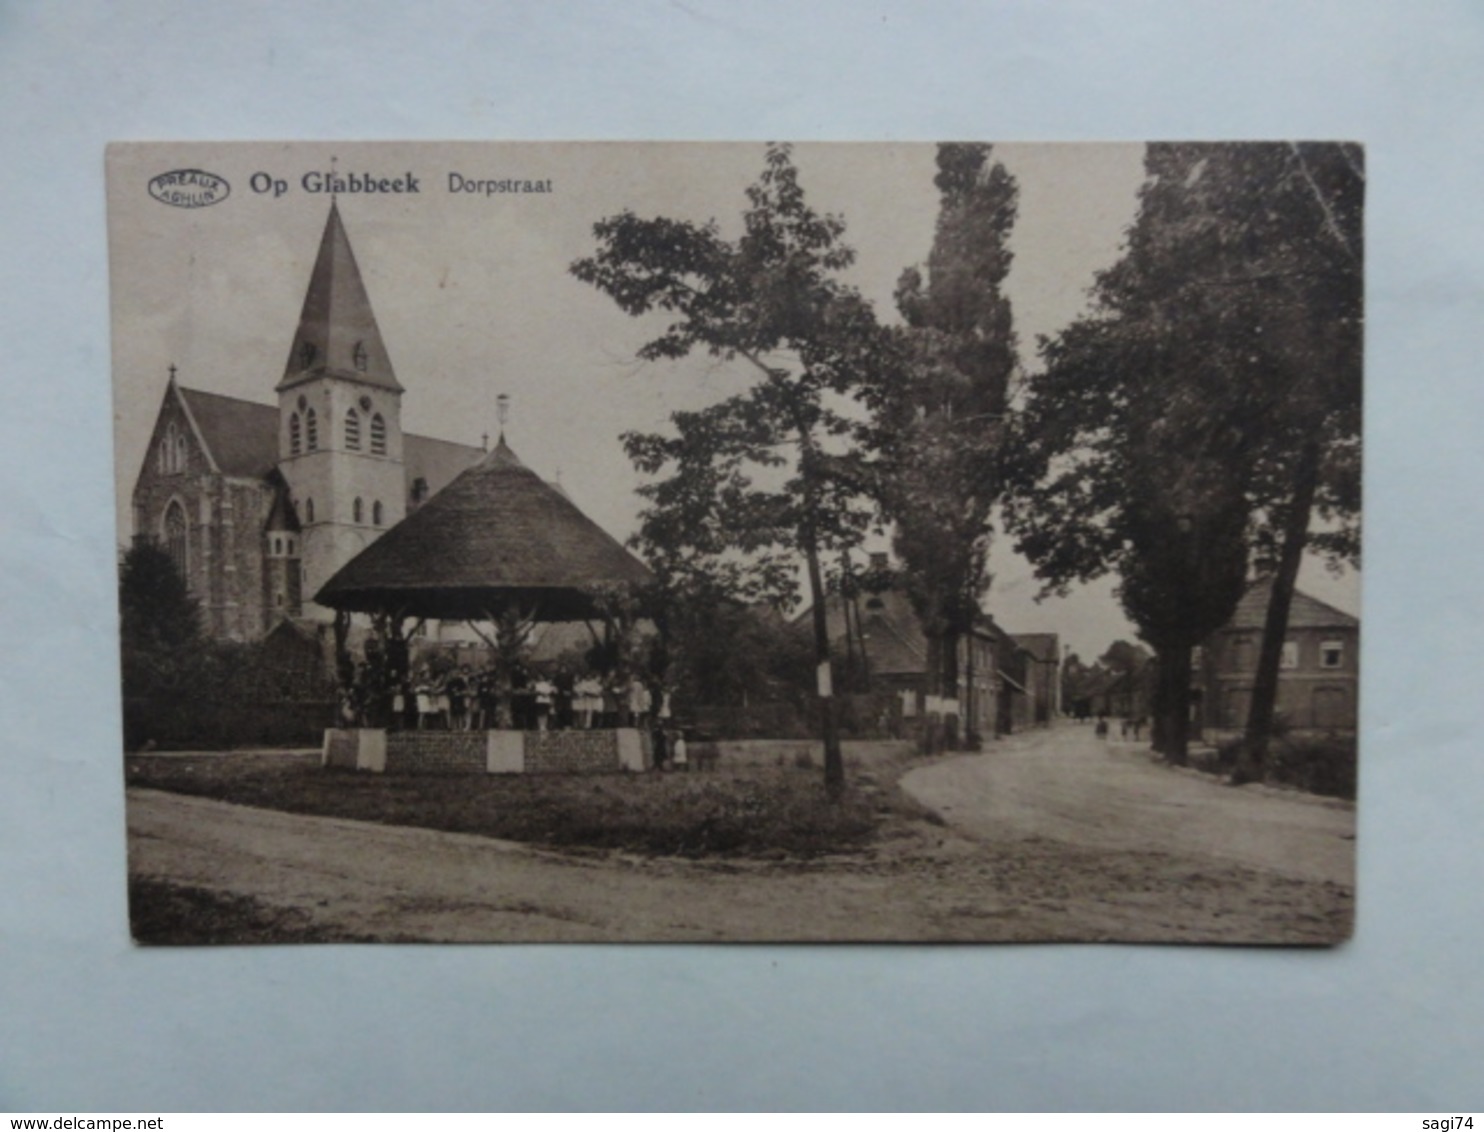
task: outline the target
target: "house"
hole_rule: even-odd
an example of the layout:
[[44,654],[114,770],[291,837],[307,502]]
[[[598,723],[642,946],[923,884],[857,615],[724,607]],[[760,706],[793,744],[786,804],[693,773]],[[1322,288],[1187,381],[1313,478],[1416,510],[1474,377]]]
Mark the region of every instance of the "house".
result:
[[1027,696],[1031,706],[1032,722],[1046,725],[1061,714],[1060,695],[1060,644],[1057,634],[1050,633],[1013,634],[1012,639],[1018,649],[1026,655],[1024,667]]
[[[837,669],[861,668],[870,690],[897,696],[903,721],[911,727],[932,716],[957,717],[961,730],[985,736],[998,735],[1048,720],[1054,711],[1056,637],[1052,634],[1028,634],[1029,648],[999,626],[989,614],[982,615],[972,634],[959,639],[957,649],[957,695],[943,698],[930,691],[929,641],[906,591],[893,587],[849,597],[833,594],[826,598],[826,621]],[[884,556],[873,556],[873,571],[885,572]],[[1045,656],[1052,658],[1048,674]]]
[[[1288,727],[1296,730],[1352,732],[1358,727],[1359,619],[1300,591],[1295,590],[1280,664],[1277,711]],[[1270,581],[1263,579],[1250,586],[1227,625],[1211,636],[1200,650],[1197,674],[1201,720],[1207,735],[1238,732],[1246,726],[1270,593]]]

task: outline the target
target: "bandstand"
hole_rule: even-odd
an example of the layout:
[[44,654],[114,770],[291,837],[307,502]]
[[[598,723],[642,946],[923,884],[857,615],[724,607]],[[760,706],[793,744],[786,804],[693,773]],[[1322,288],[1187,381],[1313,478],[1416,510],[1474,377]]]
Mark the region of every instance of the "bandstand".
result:
[[412,696],[405,663],[410,629],[427,620],[467,623],[490,646],[505,680],[499,698],[505,706],[495,727],[477,730],[424,730],[383,726],[337,728],[325,732],[324,765],[379,772],[452,773],[602,772],[646,769],[650,760],[647,737],[633,726],[540,731],[512,727],[508,659],[533,624],[602,620],[615,594],[639,595],[654,579],[646,566],[587,517],[564,494],[521,463],[502,437],[490,453],[350,561],[327,582],[314,599],[337,614],[337,670],[343,679],[351,667],[345,643],[351,614],[368,616],[381,656],[403,656],[399,696]]

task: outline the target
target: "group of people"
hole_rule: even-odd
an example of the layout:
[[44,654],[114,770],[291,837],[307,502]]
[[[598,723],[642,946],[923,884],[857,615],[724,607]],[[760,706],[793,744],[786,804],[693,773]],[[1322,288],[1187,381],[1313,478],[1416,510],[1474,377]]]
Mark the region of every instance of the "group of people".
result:
[[[508,726],[518,730],[580,729],[663,726],[670,716],[668,693],[656,705],[650,689],[637,679],[611,680],[560,672],[549,675],[519,667],[512,673],[508,689]],[[468,664],[440,672],[425,664],[413,672],[411,704],[399,693],[394,696],[392,713],[419,729],[484,730],[501,726],[501,683],[494,669],[472,669]]]
[[[1126,740],[1131,738],[1137,742],[1141,737],[1141,733],[1147,720],[1142,716],[1137,717],[1130,715],[1123,718],[1120,725],[1120,738]],[[1096,718],[1095,733],[1098,738],[1107,738],[1111,727],[1106,713],[1102,713]]]

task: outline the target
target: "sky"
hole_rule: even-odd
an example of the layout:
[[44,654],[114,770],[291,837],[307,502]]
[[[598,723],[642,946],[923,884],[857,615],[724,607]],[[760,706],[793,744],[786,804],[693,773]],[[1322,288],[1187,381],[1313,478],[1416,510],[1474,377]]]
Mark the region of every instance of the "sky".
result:
[[[111,147],[108,183],[118,509],[121,539],[128,536],[128,499],[172,364],[184,385],[272,404],[331,199],[306,187],[325,171],[417,179],[417,194],[340,194],[339,207],[404,396],[404,430],[477,445],[496,432],[495,397],[510,394],[507,440],[526,464],[563,487],[584,512],[621,540],[636,529],[638,476],[619,447],[623,431],[661,429],[673,410],[699,408],[743,388],[753,374],[706,358],[639,364],[635,353],[664,320],[629,318],[601,293],[570,276],[568,265],[594,250],[593,222],[622,210],[718,223],[726,236],[737,233],[748,186],[764,165],[760,144],[164,143]],[[1116,260],[1142,178],[1141,144],[996,144],[992,152],[1019,181],[1020,201],[1007,283],[1024,365],[1034,370],[1036,339],[1056,332],[1083,311],[1095,272]],[[927,259],[936,217],[934,145],[797,145],[793,156],[812,207],[841,215],[858,258],[846,274],[886,319],[894,317],[892,293],[902,269]],[[1055,632],[1086,660],[1117,638],[1134,636],[1106,580],[1040,603],[1030,567],[1000,538],[989,563],[995,579],[986,606],[1011,632]],[[230,195],[208,208],[165,207],[146,188],[156,174],[183,168],[204,169],[227,180]],[[1358,612],[1358,577],[1330,578],[1316,563],[1307,565],[1300,586],[1349,612]],[[511,180],[548,183],[548,192],[468,192],[459,186]]]

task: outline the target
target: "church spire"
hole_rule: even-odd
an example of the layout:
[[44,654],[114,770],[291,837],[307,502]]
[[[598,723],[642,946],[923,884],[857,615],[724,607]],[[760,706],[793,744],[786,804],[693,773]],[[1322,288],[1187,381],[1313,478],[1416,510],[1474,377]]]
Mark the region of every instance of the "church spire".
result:
[[277,387],[280,392],[308,380],[327,375],[401,392],[380,332],[336,203],[333,198],[285,371]]

